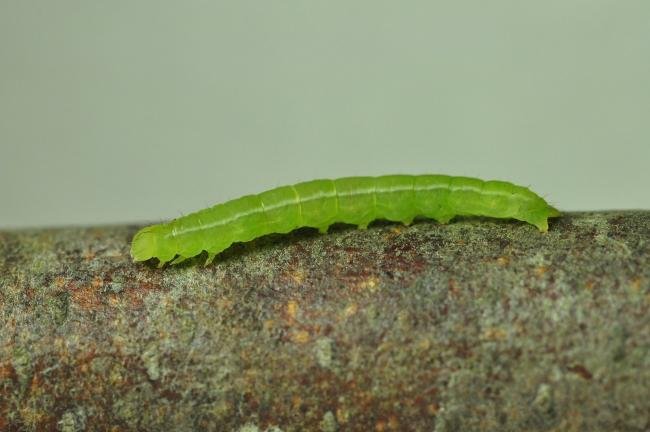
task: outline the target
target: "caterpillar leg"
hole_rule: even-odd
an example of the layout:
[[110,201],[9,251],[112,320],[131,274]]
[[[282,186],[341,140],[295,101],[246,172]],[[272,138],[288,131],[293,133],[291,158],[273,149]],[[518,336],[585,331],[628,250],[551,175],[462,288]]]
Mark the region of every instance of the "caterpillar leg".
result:
[[170,265],[175,265],[181,263],[189,258],[190,257],[185,257],[180,255],[175,258],[175,259],[170,262]]
[[365,230],[369,227],[367,226],[373,221],[371,220],[367,221],[361,222],[358,224],[357,223],[357,228],[361,230]]
[[455,215],[440,215],[432,217],[439,223],[442,224],[447,224],[454,216]]
[[214,259],[216,255],[216,253],[214,253],[208,252],[208,256],[204,264],[204,266],[207,266],[211,264]]
[[539,229],[540,232],[544,233],[548,231],[548,222],[546,217],[542,218],[534,219],[527,220],[525,221],[535,226]]

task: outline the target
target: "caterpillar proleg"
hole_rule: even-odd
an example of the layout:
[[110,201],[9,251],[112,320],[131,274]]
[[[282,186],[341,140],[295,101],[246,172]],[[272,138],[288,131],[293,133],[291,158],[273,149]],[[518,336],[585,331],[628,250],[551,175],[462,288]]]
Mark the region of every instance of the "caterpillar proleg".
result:
[[440,175],[387,175],[376,177],[348,177],[336,179],[319,179],[276,188],[257,194],[244,196],[180,217],[169,222],[145,227],[134,235],[131,247],[131,255],[134,261],[143,261],[157,257],[160,267],[169,262],[176,264],[199,254],[205,250],[208,254],[206,265],[218,254],[236,242],[245,242],[270,233],[286,233],[301,227],[314,227],[324,234],[330,225],[337,222],[353,224],[364,230],[372,220],[383,219],[410,224],[417,215],[429,218],[445,224],[457,215],[516,219],[535,225],[542,233],[548,230],[547,218],[559,216],[560,212],[527,188],[503,181],[488,181],[467,177]]

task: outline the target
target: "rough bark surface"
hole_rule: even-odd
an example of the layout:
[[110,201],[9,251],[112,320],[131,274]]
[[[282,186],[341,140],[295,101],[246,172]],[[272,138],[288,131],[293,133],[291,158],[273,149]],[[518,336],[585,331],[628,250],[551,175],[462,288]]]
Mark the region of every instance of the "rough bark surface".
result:
[[650,429],[650,212],[646,211],[571,213],[553,221],[547,235],[523,223],[471,218],[444,225],[423,221],[408,227],[380,222],[363,231],[340,225],[324,236],[308,229],[233,246],[207,268],[197,260],[159,271],[154,265],[130,263],[129,240],[138,227],[102,227],[0,232],[0,430],[76,430],[357,431],[646,431]]

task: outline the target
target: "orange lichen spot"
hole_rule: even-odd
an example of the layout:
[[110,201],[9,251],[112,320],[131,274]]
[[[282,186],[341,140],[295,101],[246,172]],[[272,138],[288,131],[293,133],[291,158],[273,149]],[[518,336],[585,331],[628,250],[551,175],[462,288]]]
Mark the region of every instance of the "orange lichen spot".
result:
[[586,367],[580,364],[577,364],[566,368],[570,371],[576,374],[582,378],[586,380],[588,380],[592,379],[593,375]]
[[595,285],[595,282],[592,280],[588,280],[585,285],[585,287],[588,291],[592,291]]
[[54,280],[54,284],[57,289],[61,289],[65,286],[66,282],[66,280],[65,278],[61,276],[57,276]]
[[342,314],[344,319],[346,319],[356,314],[358,310],[358,305],[355,303],[351,303],[344,309]]
[[232,300],[228,298],[221,298],[217,300],[217,307],[221,310],[229,311],[232,310],[233,304],[234,304]]
[[310,339],[310,335],[308,331],[304,330],[300,330],[292,333],[291,338],[291,340],[295,343],[302,344],[307,343]]
[[508,265],[510,262],[510,258],[507,256],[501,256],[496,259],[497,266],[498,265],[504,267]]
[[336,419],[339,424],[345,424],[349,421],[350,417],[350,412],[344,407],[338,407],[336,410]]
[[548,267],[546,266],[540,265],[542,266],[539,266],[534,269],[534,273],[537,277],[541,277],[548,271]]
[[376,348],[376,354],[379,355],[390,351],[394,348],[395,344],[395,343],[390,341],[386,341],[382,343]]
[[30,392],[32,397],[36,397],[40,395],[45,393],[45,389],[43,388],[44,380],[44,376],[40,373],[34,373],[31,378],[30,385]]
[[89,250],[84,251],[82,255],[82,258],[86,261],[90,261],[94,259],[96,255],[92,250],[88,249]]
[[0,381],[11,377],[14,375],[14,370],[12,366],[12,365],[7,362],[8,363],[0,364]]
[[108,303],[113,307],[118,307],[121,302],[120,298],[117,295],[113,294],[108,298]]
[[482,337],[485,340],[490,340],[495,341],[504,340],[507,336],[506,332],[502,329],[497,327],[492,327],[484,330]]
[[359,290],[363,290],[367,289],[371,292],[375,292],[378,286],[379,280],[377,277],[373,276],[369,276],[360,280],[356,285],[356,286]]
[[103,279],[97,276],[92,280],[91,284],[92,288],[98,289],[102,287],[104,284],[104,283]]
[[427,406],[427,411],[429,415],[436,416],[439,411],[439,407],[437,403],[432,403]]
[[94,309],[98,308],[101,304],[101,300],[99,294],[99,290],[95,288],[92,283],[89,287],[88,285],[80,286],[70,292],[72,302],[76,304],[80,307],[84,309]]
[[29,404],[21,408],[18,411],[21,419],[24,424],[31,426],[30,429],[39,424],[43,423],[46,419],[47,411],[45,411],[39,406],[35,404]]
[[380,432],[386,431],[387,429],[387,422],[384,420],[380,420],[376,422],[375,427],[375,431]]
[[297,411],[300,410],[300,409],[303,404],[303,400],[299,395],[295,395],[293,396],[292,397],[292,408]]
[[297,301],[293,300],[289,300],[291,301],[288,301],[285,307],[285,311],[287,319],[291,324],[295,321],[299,308]]
[[305,281],[306,275],[305,271],[301,269],[297,269],[288,273],[289,278],[295,283],[297,284],[301,284]]

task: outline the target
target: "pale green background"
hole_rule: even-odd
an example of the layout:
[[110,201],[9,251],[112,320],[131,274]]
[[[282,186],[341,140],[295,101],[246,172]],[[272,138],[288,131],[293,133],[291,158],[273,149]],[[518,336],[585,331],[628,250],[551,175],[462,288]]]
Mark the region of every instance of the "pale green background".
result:
[[438,1],[182,1],[0,0],[0,227],[131,222],[171,218],[236,196],[302,180],[350,175],[425,172],[500,178],[529,185],[562,209],[650,208],[650,0]]

